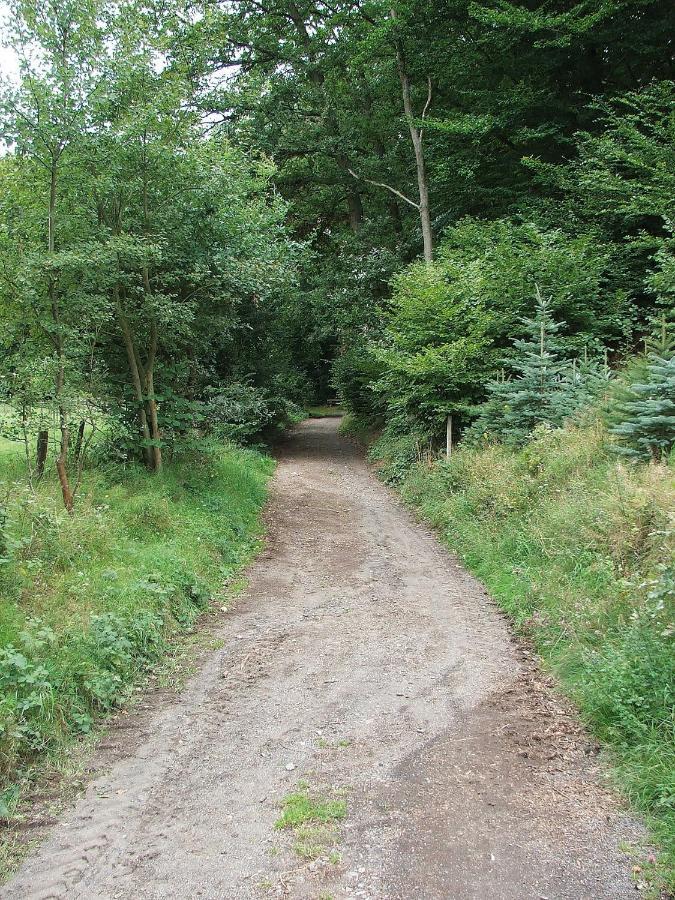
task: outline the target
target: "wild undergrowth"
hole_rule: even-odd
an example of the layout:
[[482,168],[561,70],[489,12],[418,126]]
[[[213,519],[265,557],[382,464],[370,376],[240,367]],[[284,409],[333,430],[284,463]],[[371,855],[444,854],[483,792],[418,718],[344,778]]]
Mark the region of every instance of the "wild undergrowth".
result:
[[153,475],[136,466],[97,468],[88,472],[73,516],[63,510],[56,480],[46,476],[33,491],[26,484],[14,444],[0,444],[0,489],[6,513],[0,567],[0,783],[4,792],[0,815],[10,815],[16,784],[31,763],[75,734],[89,732],[95,720],[125,700],[136,680],[164,654],[173,633],[188,628],[253,552],[259,535],[259,515],[273,461],[256,452],[209,443],[178,456],[163,472]]
[[371,452],[385,479],[398,484],[403,497],[440,531],[446,542],[484,583],[521,631],[531,638],[545,662],[577,704],[590,730],[610,748],[617,779],[635,806],[648,815],[663,852],[662,874],[672,890],[675,855],[675,726],[673,715],[675,695],[675,598],[674,539],[675,486],[672,464],[629,464],[612,454],[605,427],[591,416],[585,423],[560,429],[541,428],[520,451],[497,445],[457,448],[450,461],[433,460],[410,438],[381,438]]

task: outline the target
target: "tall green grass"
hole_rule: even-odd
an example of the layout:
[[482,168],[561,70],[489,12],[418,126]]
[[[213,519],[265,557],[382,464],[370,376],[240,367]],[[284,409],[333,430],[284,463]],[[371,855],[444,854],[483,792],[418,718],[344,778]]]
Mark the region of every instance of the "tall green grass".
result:
[[33,492],[26,483],[16,444],[0,443],[0,496],[4,497],[8,515],[4,533],[6,548],[0,568],[0,788],[11,785],[26,765],[75,733],[88,731],[97,717],[124,701],[136,679],[164,653],[172,633],[190,626],[227,581],[249,558],[259,537],[260,515],[273,462],[259,453],[208,443],[179,457],[158,476],[137,467],[88,470],[74,517],[63,512],[56,480],[47,476]]
[[519,452],[500,446],[457,449],[450,461],[422,461],[408,440],[383,439],[372,450],[385,478],[398,484],[404,498],[440,531],[446,542],[484,583],[521,631],[526,633],[579,708],[589,728],[610,748],[618,780],[636,807],[647,814],[664,852],[664,871],[671,890],[675,887],[675,724],[673,715],[675,696],[675,597],[674,540],[675,486],[672,466],[623,464],[612,455],[605,428],[596,420],[581,426],[541,431]]

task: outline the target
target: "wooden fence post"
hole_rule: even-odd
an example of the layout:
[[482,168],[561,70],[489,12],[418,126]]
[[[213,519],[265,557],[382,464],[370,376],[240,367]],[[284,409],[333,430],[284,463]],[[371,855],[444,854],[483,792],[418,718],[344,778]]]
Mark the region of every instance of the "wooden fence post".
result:
[[446,459],[450,459],[452,452],[452,416],[448,415],[447,419],[446,432]]

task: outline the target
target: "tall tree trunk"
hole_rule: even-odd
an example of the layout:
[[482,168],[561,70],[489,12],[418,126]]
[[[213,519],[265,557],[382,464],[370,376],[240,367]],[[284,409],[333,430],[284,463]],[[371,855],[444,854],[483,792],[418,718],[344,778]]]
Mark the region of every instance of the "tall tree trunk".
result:
[[67,471],[67,463],[69,440],[69,433],[65,409],[62,405],[59,409],[59,413],[61,437],[59,453],[56,460],[56,467],[61,488],[64,505],[69,514],[72,514],[74,506],[74,499]]
[[[433,236],[430,213],[428,184],[425,165],[422,137],[422,129],[414,125],[414,112],[412,107],[410,78],[407,69],[404,51],[401,45],[397,40],[396,48],[397,65],[401,87],[405,115],[409,125],[409,129],[414,151],[419,195],[419,210],[422,232],[424,255],[425,261],[429,263],[433,262]],[[392,9],[389,14],[392,19],[396,19],[396,12]]]
[[[55,253],[55,223],[56,211],[57,189],[58,165],[58,159],[55,153],[52,157],[50,172],[50,190],[48,214],[48,251],[50,255]],[[53,280],[50,283],[50,290]]]
[[[64,506],[69,514],[73,513],[74,497],[70,484],[67,468],[69,442],[70,438],[66,406],[61,402],[58,407],[60,436],[59,452],[56,461],[56,467],[61,488]],[[62,396],[65,379],[65,365],[61,351],[56,380],[56,397]]]
[[150,350],[146,366],[145,377],[147,404],[147,413],[152,441],[153,469],[157,471],[161,470],[162,466],[161,434],[158,419],[158,413],[154,387],[154,366],[158,344],[158,333],[156,324],[153,322],[151,326]]
[[363,220],[363,209],[360,195],[356,192],[350,191],[347,197],[350,229],[356,234]]
[[124,342],[134,393],[136,398],[140,432],[143,443],[143,451],[147,467],[152,471],[154,467],[154,456],[151,450],[151,435],[145,407],[145,399],[143,391],[143,384],[131,328],[122,305],[118,285],[114,287],[116,311]]
[[[150,342],[147,361],[144,367],[137,356],[138,369],[143,376],[146,401],[146,417],[149,427],[152,443],[150,450],[153,471],[157,472],[161,470],[162,466],[161,436],[159,426],[157,405],[154,390],[154,367],[158,346],[158,331],[156,323],[153,318],[150,329]],[[143,227],[146,238],[149,231],[149,207],[148,172],[146,142],[147,137],[144,132],[143,141]],[[149,301],[152,292],[150,281],[149,267],[146,261],[142,268],[143,289]]]
[[48,451],[49,433],[46,429],[39,430],[37,435],[36,456],[36,475],[38,479],[42,478],[44,474]]
[[[69,437],[67,410],[62,400],[65,377],[65,361],[62,326],[61,322],[57,283],[54,274],[49,275],[49,294],[52,318],[54,325],[54,344],[57,356],[57,370],[55,382],[55,396],[58,406],[60,437],[60,446],[56,464],[64,505],[70,515],[73,511],[73,494],[68,476],[67,465]],[[55,254],[56,212],[58,168],[58,153],[53,152],[50,173],[50,188],[48,222],[48,251],[50,255]]]
[[82,451],[86,423],[84,419],[82,419],[79,424],[77,434],[75,446],[74,451],[74,459],[79,462]]
[[428,184],[427,180],[422,140],[422,131],[414,124],[410,88],[410,80],[405,68],[402,52],[398,51],[399,69],[405,115],[409,122],[409,129],[414,150],[419,196],[419,212],[422,231],[424,258],[427,263],[433,262],[433,236],[430,213]]

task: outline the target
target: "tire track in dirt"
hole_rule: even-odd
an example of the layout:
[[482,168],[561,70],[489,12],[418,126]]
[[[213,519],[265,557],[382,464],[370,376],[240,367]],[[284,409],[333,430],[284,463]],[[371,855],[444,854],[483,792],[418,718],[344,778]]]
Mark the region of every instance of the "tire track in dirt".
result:
[[[0,895],[4,898],[214,898],[363,898],[367,900],[522,900],[607,900],[634,896],[629,861],[618,849],[621,842],[639,839],[642,833],[603,788],[595,748],[529,656],[511,639],[507,626],[483,590],[372,475],[357,448],[337,434],[336,419],[306,421],[289,438],[282,453],[267,512],[270,525],[267,547],[251,568],[248,592],[222,626],[223,649],[210,653],[181,696],[148,711],[137,743],[97,778]],[[281,800],[301,780],[347,790],[349,812],[342,831],[340,863],[296,859],[286,838],[273,830]]]

